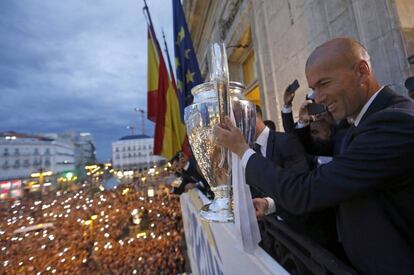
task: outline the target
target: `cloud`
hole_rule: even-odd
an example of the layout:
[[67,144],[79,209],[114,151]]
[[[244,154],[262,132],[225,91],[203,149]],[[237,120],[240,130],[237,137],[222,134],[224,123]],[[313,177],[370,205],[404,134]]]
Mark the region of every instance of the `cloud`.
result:
[[[0,131],[13,130],[27,133],[76,131],[92,133],[97,144],[98,157],[105,160],[110,158],[111,143],[129,132],[125,129],[127,125],[138,125],[138,115],[133,111],[135,107],[146,108],[146,86],[147,38],[146,23],[142,10],[142,3],[136,1],[88,0],[56,1],[5,0],[0,2],[0,80],[0,112],[2,116]],[[172,14],[170,1],[148,1],[158,37],[162,25],[166,34],[170,51],[173,56]],[[147,132],[153,129],[153,125],[147,122]]]

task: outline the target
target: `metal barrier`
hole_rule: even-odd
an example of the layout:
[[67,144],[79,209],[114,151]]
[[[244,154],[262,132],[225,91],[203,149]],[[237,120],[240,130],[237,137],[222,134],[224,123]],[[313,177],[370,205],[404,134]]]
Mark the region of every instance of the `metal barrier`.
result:
[[261,246],[265,251],[291,274],[305,275],[310,274],[358,274],[355,270],[339,259],[329,251],[310,239],[299,234],[290,228],[283,222],[276,220],[276,217],[264,217],[260,224],[262,239]]

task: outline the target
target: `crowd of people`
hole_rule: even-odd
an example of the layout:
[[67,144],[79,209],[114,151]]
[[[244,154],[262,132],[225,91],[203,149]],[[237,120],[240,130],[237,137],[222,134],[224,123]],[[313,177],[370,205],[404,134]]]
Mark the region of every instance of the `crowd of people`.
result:
[[24,199],[3,205],[0,214],[0,274],[42,274],[46,273],[65,274],[178,274],[184,272],[185,264],[183,253],[184,239],[180,208],[178,198],[169,195],[165,190],[158,190],[153,197],[148,197],[133,185],[119,185],[116,189],[99,192],[93,194],[88,186],[82,187],[76,191],[49,194],[40,200]]

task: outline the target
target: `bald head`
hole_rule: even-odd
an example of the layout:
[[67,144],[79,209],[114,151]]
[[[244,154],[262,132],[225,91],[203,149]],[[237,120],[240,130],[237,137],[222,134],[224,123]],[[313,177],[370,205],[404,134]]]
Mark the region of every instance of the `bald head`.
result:
[[372,71],[370,62],[370,58],[365,48],[358,42],[350,38],[336,38],[325,43],[314,50],[307,61],[305,70],[309,86],[315,91],[315,101],[325,105],[335,120],[344,119],[348,117],[355,118],[359,113],[363,106],[369,99],[380,87]]
[[306,69],[311,66],[317,63],[324,63],[332,66],[339,67],[348,67],[350,68],[355,65],[356,62],[363,60],[367,62],[370,68],[371,68],[369,55],[366,49],[358,42],[350,38],[337,38],[324,43],[316,48],[309,57],[306,63]]

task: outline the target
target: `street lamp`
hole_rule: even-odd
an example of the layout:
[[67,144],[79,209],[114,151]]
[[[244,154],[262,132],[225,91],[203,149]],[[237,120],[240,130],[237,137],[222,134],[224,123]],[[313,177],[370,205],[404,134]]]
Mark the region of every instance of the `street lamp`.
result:
[[132,135],[135,135],[135,129],[137,129],[133,126],[128,125],[127,127],[126,125],[126,128],[131,130]]
[[138,113],[140,113],[141,117],[141,127],[142,135],[145,135],[145,117],[146,111],[137,107],[133,109],[135,110],[134,111]]

